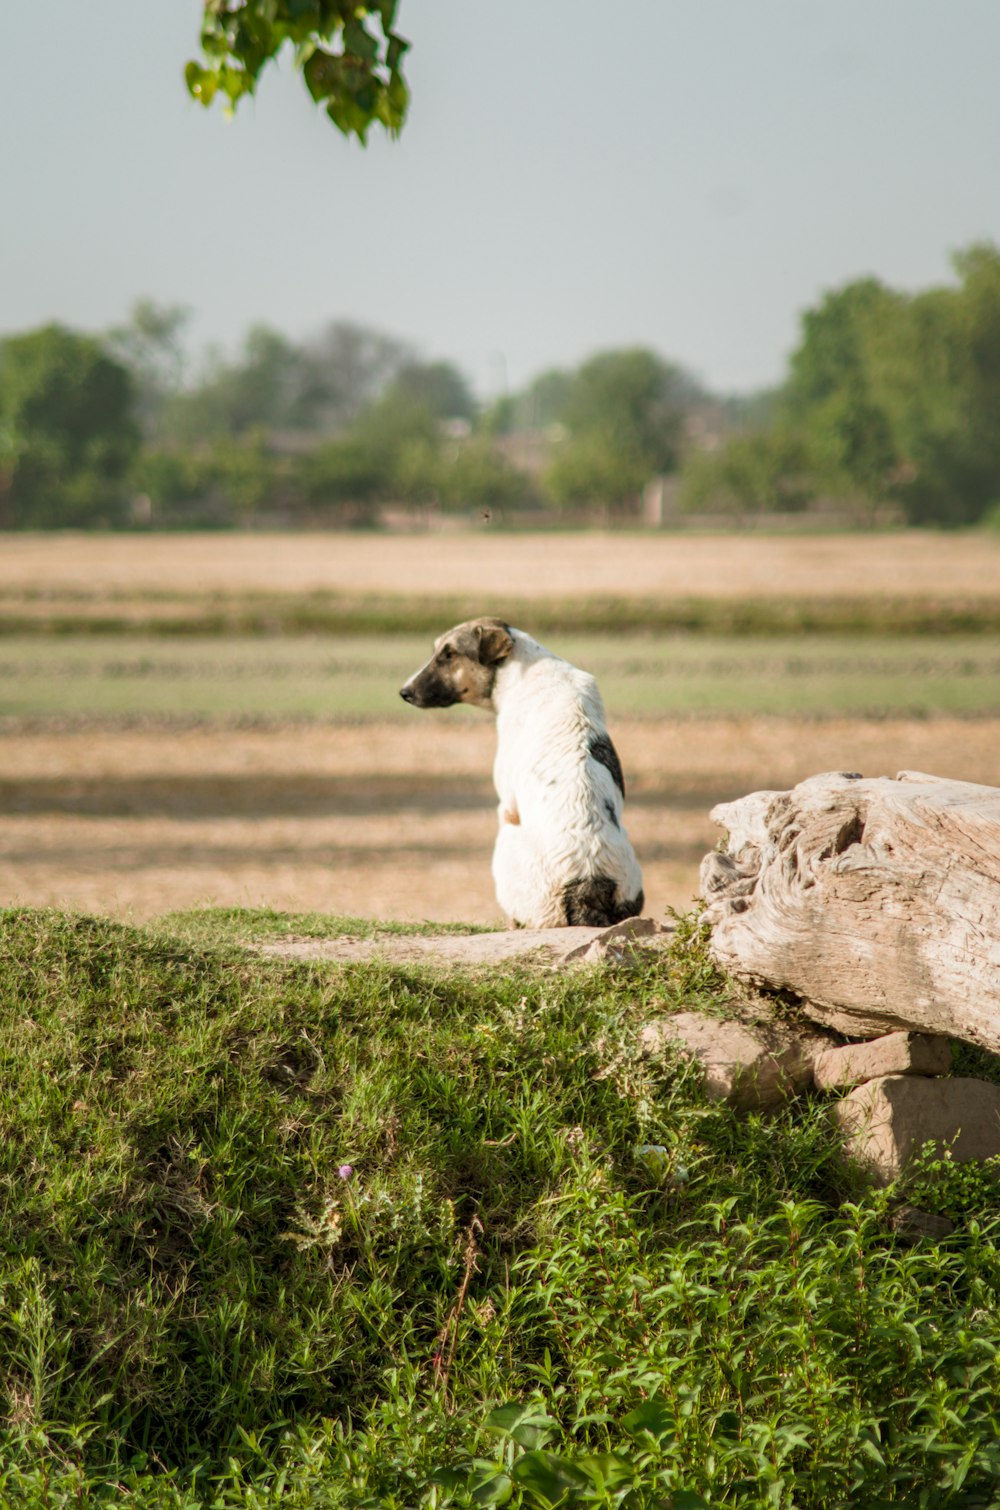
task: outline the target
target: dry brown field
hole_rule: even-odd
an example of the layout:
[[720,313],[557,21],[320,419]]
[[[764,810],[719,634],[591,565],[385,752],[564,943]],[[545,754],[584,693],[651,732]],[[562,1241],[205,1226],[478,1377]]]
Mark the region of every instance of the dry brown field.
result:
[[[257,906],[407,920],[499,922],[489,871],[495,820],[490,775],[494,731],[487,721],[455,725],[445,715],[426,718],[412,731],[396,723],[244,730],[21,729],[5,733],[0,791],[4,838],[0,858],[0,903],[55,906],[139,919],[203,905]],[[696,893],[698,862],[719,836],[708,814],[713,804],[761,787],[783,788],[821,770],[844,769],[880,776],[907,767],[997,784],[1000,719],[800,720],[785,718],[705,718],[676,721],[616,721],[614,732],[627,774],[626,822],[644,867],[649,913],[687,907]]]
[[1000,535],[917,532],[815,536],[690,536],[593,532],[566,534],[501,534],[482,530],[412,535],[383,534],[102,536],[89,534],[6,535],[0,548],[0,598],[16,599],[27,594],[97,601],[133,595],[268,592],[401,593],[467,597],[473,590],[488,604],[504,599],[604,596],[733,598],[752,597],[993,597],[1000,591]]
[[[494,829],[491,725],[430,716],[415,725],[387,721],[242,727],[210,717],[191,727],[169,722],[130,729],[119,723],[6,720],[0,738],[0,904],[50,905],[142,919],[199,905],[254,906],[410,920],[496,922],[489,865]],[[427,535],[5,536],[0,547],[0,601],[114,605],[173,595],[188,602],[220,594],[333,592],[467,597],[475,591],[489,607],[505,598],[836,596],[983,599],[1000,592],[1000,537],[919,533],[817,537],[683,537],[618,534],[506,535],[483,531]],[[784,788],[815,772],[839,768],[886,775],[908,767],[997,784],[1000,718],[806,718],[733,716],[615,720],[613,731],[628,775],[627,824],[643,864],[650,912],[687,907],[696,891],[698,862],[718,837],[708,813],[713,805],[758,788]]]

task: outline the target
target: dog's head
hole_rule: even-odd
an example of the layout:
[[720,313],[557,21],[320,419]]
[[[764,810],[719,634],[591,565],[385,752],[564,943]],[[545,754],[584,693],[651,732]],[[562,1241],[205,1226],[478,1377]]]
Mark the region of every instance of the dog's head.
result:
[[493,708],[492,698],[497,669],[511,654],[515,644],[509,626],[499,619],[481,618],[460,624],[439,637],[435,644],[433,657],[399,689],[403,699],[419,708],[447,707],[462,702],[489,709]]

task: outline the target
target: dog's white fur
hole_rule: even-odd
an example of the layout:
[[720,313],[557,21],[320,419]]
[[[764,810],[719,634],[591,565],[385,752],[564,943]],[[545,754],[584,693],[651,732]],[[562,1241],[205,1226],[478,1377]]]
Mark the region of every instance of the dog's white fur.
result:
[[492,868],[499,903],[510,919],[538,928],[564,923],[563,888],[584,876],[606,876],[615,882],[616,898],[623,903],[642,894],[642,874],[622,823],[624,799],[609,769],[592,756],[588,747],[595,737],[608,737],[602,700],[594,677],[547,650],[526,633],[512,628],[514,652],[497,670],[492,699],[497,715],[497,748],[493,775],[499,802],[499,827]]
[[[611,913],[595,921],[615,922],[642,909],[642,873],[622,823],[623,796],[611,767],[621,772],[606,728],[604,707],[594,678],[546,649],[524,631],[502,625],[513,646],[496,665],[491,687],[481,695],[471,689],[455,700],[473,701],[496,712],[497,746],[493,775],[498,798],[499,830],[491,863],[498,901],[510,922],[531,927],[553,927],[585,919],[567,903],[567,889],[583,894],[594,880],[611,901]],[[474,621],[448,633],[457,645],[481,624],[499,621]],[[416,702],[411,688],[435,666],[434,659],[403,688],[403,697]],[[450,636],[444,635],[437,642],[438,657]],[[454,673],[465,683],[465,670]]]

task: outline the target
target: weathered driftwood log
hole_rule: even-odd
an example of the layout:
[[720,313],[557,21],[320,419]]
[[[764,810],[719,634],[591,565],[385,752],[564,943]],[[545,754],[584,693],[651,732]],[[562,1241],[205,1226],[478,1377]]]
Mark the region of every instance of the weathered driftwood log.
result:
[[708,903],[712,953],[723,967],[739,977],[802,996],[809,1017],[854,1037],[872,1037],[901,1027],[960,1038],[1000,1052],[1000,790],[904,770],[894,780],[841,774],[818,775],[787,792],[759,792],[713,809],[712,818],[729,832],[726,852],[707,855],[702,865],[702,895]]

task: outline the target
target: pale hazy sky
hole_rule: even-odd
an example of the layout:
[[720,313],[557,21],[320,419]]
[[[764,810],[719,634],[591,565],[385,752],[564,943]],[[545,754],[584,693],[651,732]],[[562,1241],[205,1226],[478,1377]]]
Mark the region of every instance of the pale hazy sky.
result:
[[411,119],[397,143],[374,135],[367,151],[345,141],[312,106],[299,79],[272,71],[232,123],[187,99],[181,69],[196,48],[198,0],[53,0],[6,6],[0,61],[0,333],[57,319],[88,330],[115,324],[141,295],[194,307],[193,343],[232,346],[252,322],[264,321],[300,338],[332,318],[350,318],[410,339],[427,355],[457,360],[485,395],[613,345],[649,344],[718,390],[744,390],[777,380],[797,336],[798,316],[824,289],[869,272],[905,289],[948,280],[950,252],[976,239],[1000,240],[1000,3],[996,0],[469,0],[400,0],[399,27],[410,40]]

